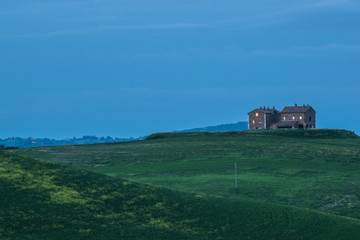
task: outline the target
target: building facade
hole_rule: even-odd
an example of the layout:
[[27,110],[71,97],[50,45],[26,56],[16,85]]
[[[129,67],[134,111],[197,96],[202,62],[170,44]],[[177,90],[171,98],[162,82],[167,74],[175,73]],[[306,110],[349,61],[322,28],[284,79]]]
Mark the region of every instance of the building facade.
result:
[[303,129],[316,128],[316,112],[310,105],[306,105],[298,106],[296,103],[295,106],[287,106],[280,112],[273,107],[272,109],[263,107],[258,108],[248,113],[248,130],[259,129],[282,128],[299,128]]
[[272,125],[279,121],[280,121],[280,112],[273,107],[272,109],[264,107],[260,107],[248,113],[248,129],[266,129],[271,128]]

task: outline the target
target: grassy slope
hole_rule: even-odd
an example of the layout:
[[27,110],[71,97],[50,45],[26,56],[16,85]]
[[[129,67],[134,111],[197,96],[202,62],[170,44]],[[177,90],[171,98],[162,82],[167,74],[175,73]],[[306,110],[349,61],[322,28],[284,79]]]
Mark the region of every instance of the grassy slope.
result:
[[[148,140],[114,144],[87,145],[29,149],[16,151],[17,153],[38,158],[72,165],[92,171],[183,191],[215,195],[233,199],[242,199],[311,208],[327,212],[350,217],[360,218],[360,139],[348,131],[332,130],[281,131],[250,131],[215,133],[173,133],[153,134]],[[240,189],[234,190],[234,164],[235,160],[239,167],[238,181]]]
[[98,174],[22,157],[0,153],[0,239],[186,239],[345,239],[360,239],[360,221],[355,219],[340,217],[315,211],[247,201],[232,201],[228,199],[208,197],[201,195],[194,195],[131,182]]

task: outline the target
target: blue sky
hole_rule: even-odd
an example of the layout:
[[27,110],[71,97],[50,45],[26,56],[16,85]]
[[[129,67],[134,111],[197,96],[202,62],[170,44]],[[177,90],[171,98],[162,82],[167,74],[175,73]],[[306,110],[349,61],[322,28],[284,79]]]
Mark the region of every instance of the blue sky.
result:
[[275,106],[280,110],[287,105],[310,103],[317,112],[317,126],[323,128],[337,128],[355,130],[359,135],[360,101],[360,2],[347,0],[323,1],[295,1],[276,0],[266,1],[210,0],[196,1],[92,0],[32,1],[2,1],[0,12],[0,137],[23,136],[61,138],[86,135],[129,137],[143,136],[153,132],[177,130],[247,120],[247,112],[259,106]]

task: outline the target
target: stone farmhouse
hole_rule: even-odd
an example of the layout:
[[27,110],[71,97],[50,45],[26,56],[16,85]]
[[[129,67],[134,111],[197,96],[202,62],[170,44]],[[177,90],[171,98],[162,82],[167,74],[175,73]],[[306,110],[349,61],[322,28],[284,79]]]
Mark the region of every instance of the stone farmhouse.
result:
[[284,107],[282,111],[275,110],[275,107],[271,108],[267,107],[261,107],[254,110],[248,113],[248,130],[259,129],[266,129],[287,128],[291,128],[308,129],[316,127],[316,112],[311,106],[307,105],[298,106],[296,103],[295,106],[288,106]]

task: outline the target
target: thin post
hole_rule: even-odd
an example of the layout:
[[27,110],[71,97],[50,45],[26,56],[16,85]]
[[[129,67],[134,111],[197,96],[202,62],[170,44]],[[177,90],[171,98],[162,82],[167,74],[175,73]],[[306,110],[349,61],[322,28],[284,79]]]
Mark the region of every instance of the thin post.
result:
[[237,164],[235,161],[235,187],[237,190]]

